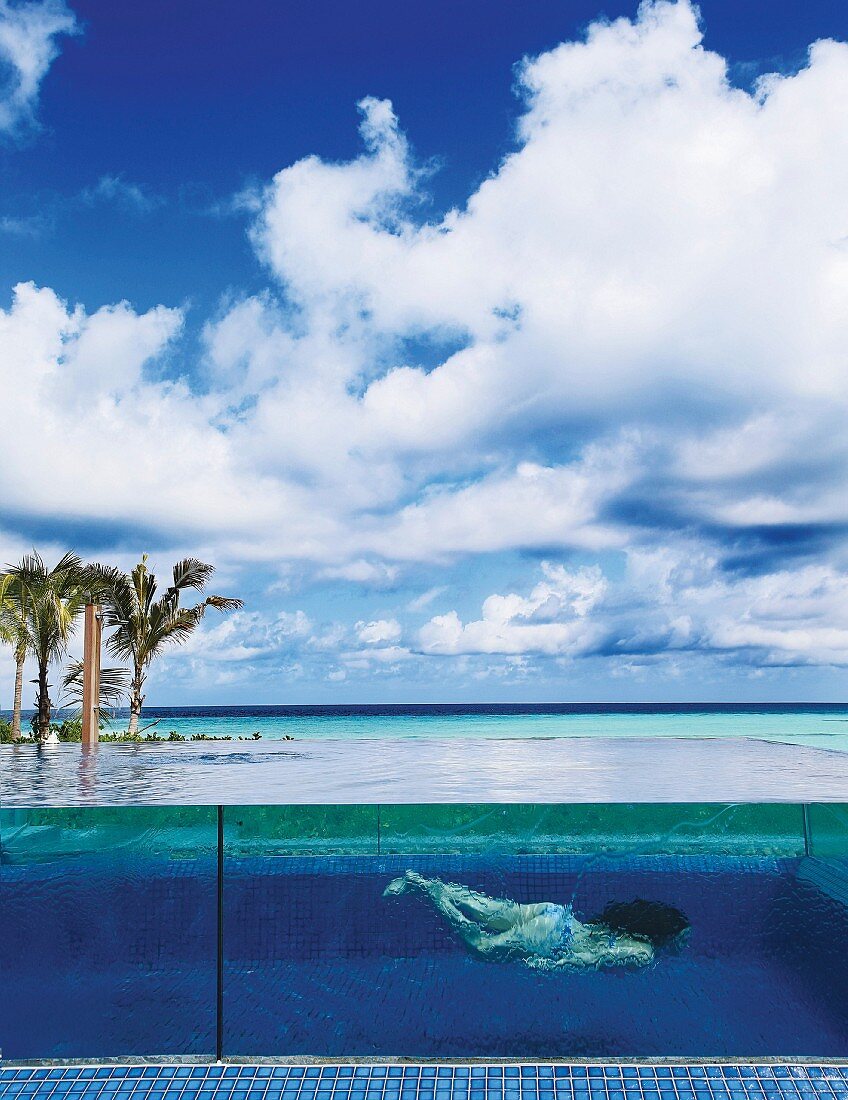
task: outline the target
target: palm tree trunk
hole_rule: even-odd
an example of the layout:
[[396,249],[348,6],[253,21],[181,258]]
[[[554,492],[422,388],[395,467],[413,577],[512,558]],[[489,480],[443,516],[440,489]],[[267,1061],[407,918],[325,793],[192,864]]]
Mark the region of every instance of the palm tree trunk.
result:
[[130,692],[130,717],[127,732],[134,735],[138,732],[143,703],[145,697],[142,690],[146,676],[140,666],[135,666]]
[[38,737],[40,741],[45,742],[50,732],[51,704],[48,680],[48,666],[46,660],[43,664],[39,661],[38,680],[37,715]]
[[12,728],[12,735],[13,739],[21,738],[21,720],[23,677],[26,654],[26,650],[18,649],[15,654],[16,666],[13,705]]

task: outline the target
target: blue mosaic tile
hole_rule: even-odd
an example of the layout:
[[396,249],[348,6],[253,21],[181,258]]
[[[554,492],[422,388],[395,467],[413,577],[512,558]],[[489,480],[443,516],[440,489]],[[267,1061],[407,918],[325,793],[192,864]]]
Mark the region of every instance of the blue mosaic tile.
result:
[[695,1065],[655,1066],[515,1064],[462,1066],[408,1065],[284,1066],[272,1065],[4,1067],[0,1069],[0,1100],[848,1100],[848,1065]]

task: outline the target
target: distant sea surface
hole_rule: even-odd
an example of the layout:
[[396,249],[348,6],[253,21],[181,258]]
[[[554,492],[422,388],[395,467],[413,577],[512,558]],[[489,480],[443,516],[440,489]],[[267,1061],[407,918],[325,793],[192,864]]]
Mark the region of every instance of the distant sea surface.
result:
[[[500,738],[669,736],[674,737],[751,737],[848,751],[848,704],[561,704],[464,704],[204,707],[145,708],[142,725],[166,736],[172,730],[187,736],[197,733],[219,736],[249,737],[258,732],[263,739],[308,739],[493,737]],[[112,721],[113,729],[125,728],[126,714]]]

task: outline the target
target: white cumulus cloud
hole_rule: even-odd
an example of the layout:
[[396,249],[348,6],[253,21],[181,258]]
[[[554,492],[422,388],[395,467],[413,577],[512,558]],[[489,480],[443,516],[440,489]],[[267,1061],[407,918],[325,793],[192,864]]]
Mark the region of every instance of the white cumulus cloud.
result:
[[558,564],[544,563],[542,567],[543,579],[536,584],[527,598],[513,592],[506,595],[492,594],[483,603],[481,619],[463,624],[455,611],[433,617],[418,633],[422,653],[452,655],[475,653],[514,655],[534,654],[572,656],[587,652],[599,637],[598,628],[586,615],[603,600],[607,589],[606,579],[597,567],[571,571]]
[[388,620],[382,619],[369,622],[360,621],[356,625],[357,635],[360,642],[370,646],[385,645],[396,642],[402,637],[402,629],[400,623],[395,619]]
[[26,2],[11,0],[0,0],[0,132],[14,133],[22,126],[33,122],[41,83],[59,52],[57,40],[62,35],[74,34],[78,29],[75,16],[61,0],[30,0]]

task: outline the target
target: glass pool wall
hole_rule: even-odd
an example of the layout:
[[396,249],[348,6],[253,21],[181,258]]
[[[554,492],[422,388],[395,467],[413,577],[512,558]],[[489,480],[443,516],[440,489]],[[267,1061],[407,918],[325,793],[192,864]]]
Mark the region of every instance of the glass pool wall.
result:
[[[0,1045],[4,1061],[138,1057],[503,1059],[792,1058],[844,1059],[848,1052],[848,807],[842,805],[618,805],[257,806],[1,810],[0,817]],[[591,920],[613,902],[660,901],[686,914],[691,931],[644,968],[543,971],[514,961],[485,961],[473,956],[421,895],[383,898],[387,883],[407,870],[521,902],[572,903],[578,919]]]

